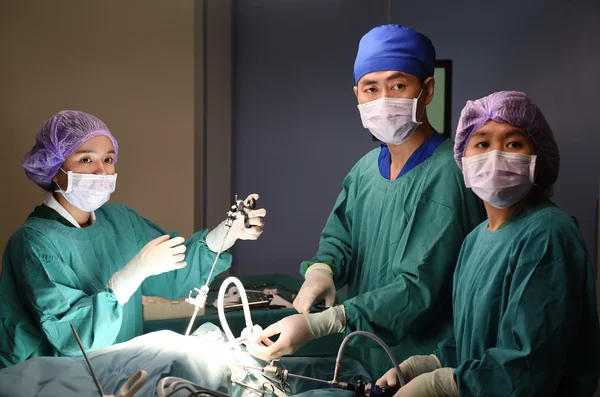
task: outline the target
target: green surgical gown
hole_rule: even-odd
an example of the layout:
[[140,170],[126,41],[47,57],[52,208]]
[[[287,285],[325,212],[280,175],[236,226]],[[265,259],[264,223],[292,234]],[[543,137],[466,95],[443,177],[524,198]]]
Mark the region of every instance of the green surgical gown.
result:
[[[428,353],[452,331],[451,295],[452,276],[463,239],[483,220],[483,205],[464,185],[463,177],[454,160],[452,141],[446,141],[440,145],[432,156],[396,180],[388,180],[382,177],[378,168],[379,147],[367,154],[356,164],[343,181],[343,188],[322,233],[318,251],[312,261],[302,263],[301,272],[315,262],[327,263],[332,267],[337,288],[348,285],[348,300],[344,302],[347,324],[346,333],[358,330],[365,330],[376,334],[391,346],[396,358],[400,361],[412,355]],[[392,365],[385,352],[366,338],[357,337],[350,344],[359,347],[357,357],[375,379],[387,371]]]
[[597,386],[600,373],[600,337],[596,307],[596,297],[592,267],[577,227],[571,218],[547,199],[523,207],[496,231],[490,232],[487,220],[471,233],[464,242],[455,274],[453,298],[454,314],[454,336],[441,343],[437,352],[444,366],[456,368],[454,374],[460,397],[477,396],[592,396]]
[[[107,205],[97,210],[95,223],[85,228],[76,228],[54,210],[44,205],[39,206],[9,240],[4,252],[0,280],[0,368],[18,363],[35,356],[81,356],[80,350],[72,333],[69,323],[73,323],[86,349],[91,350],[126,341],[142,334],[142,295],[161,296],[171,299],[188,295],[189,291],[204,284],[216,255],[208,249],[205,240],[208,230],[197,232],[185,242],[187,267],[148,278],[123,307],[118,303],[113,292],[106,286],[112,274],[121,269],[151,240],[165,234],[164,230],[124,205]],[[223,253],[216,267],[215,275],[230,267],[230,253]]]

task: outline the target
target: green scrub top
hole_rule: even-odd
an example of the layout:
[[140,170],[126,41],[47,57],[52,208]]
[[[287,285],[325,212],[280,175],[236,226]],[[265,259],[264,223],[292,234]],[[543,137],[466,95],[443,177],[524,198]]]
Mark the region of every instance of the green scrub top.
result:
[[[81,356],[80,350],[68,323],[74,324],[86,350],[92,350],[129,340],[142,334],[142,295],[161,296],[172,299],[188,295],[189,291],[204,284],[216,255],[207,246],[205,240],[208,230],[203,230],[194,234],[184,243],[187,247],[185,268],[147,278],[126,304],[120,305],[111,289],[106,287],[111,276],[126,265],[149,241],[167,233],[157,225],[145,219],[133,210],[123,205],[108,204],[95,211],[96,221],[88,227],[76,228],[54,210],[45,205],[38,206],[9,240],[2,258],[2,273],[0,277],[0,368],[12,365],[37,356]],[[231,255],[223,252],[216,267],[215,275],[230,267]]]
[[[357,330],[365,330],[376,334],[388,344],[399,361],[416,354],[425,354],[433,350],[439,341],[450,335],[452,330],[451,295],[453,273],[463,239],[485,218],[482,202],[464,185],[463,177],[454,160],[452,141],[446,141],[426,160],[395,180],[387,180],[381,176],[378,166],[379,148],[370,152],[357,163],[343,181],[343,189],[338,198],[323,230],[318,251],[315,257],[301,266],[302,273],[314,262],[328,263],[332,268],[337,288],[348,285],[348,299],[344,302],[347,324],[345,334]],[[376,380],[393,366],[386,353],[369,339],[359,337],[352,340],[351,345],[359,347],[358,358]]]
[[444,366],[456,368],[454,375],[460,396],[592,396],[597,386],[600,373],[600,333],[596,308],[594,277],[590,260],[577,227],[571,218],[547,199],[526,204],[496,231],[489,231],[486,220],[466,238],[462,248],[454,279],[453,301],[454,311],[454,335],[440,344],[438,354]]

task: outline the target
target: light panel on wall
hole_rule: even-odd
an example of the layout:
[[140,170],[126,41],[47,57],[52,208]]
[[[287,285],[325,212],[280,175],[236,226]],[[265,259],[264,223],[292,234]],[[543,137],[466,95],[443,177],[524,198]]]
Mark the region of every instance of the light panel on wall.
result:
[[437,60],[435,66],[434,76],[435,82],[435,92],[432,101],[427,107],[427,112],[430,123],[435,130],[446,138],[450,138],[451,134],[451,105],[452,71],[452,60]]

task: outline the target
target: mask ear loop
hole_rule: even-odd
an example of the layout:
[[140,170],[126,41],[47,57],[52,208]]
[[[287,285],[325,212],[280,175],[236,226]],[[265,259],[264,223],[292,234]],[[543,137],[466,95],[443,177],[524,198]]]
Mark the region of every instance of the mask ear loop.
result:
[[70,185],[72,185],[71,177],[69,173],[63,170],[62,167],[58,167],[60,168],[58,169],[67,175],[67,189],[65,189],[63,190],[58,183],[58,177],[57,180],[55,183],[59,190],[55,190],[55,192],[63,194],[61,193],[65,192],[65,194],[68,190]]
[[530,167],[529,171],[530,175],[530,180],[532,184],[532,186],[539,186],[535,183],[538,175],[536,164],[537,164],[537,155],[531,155]]
[[416,113],[418,105],[418,101],[423,91],[423,86],[417,98],[414,98],[415,104],[414,106],[413,117],[414,122],[421,124],[422,123],[421,120],[424,114],[426,107],[424,105],[420,116],[418,120],[416,120]]
[[[424,89],[424,82],[418,96],[417,97],[415,102],[416,102],[414,109],[415,109],[414,112],[413,116],[415,116],[416,116],[416,112],[418,104],[418,101],[420,98]],[[416,120],[416,117],[415,117],[414,121],[418,123],[422,123],[422,121],[421,120],[424,114],[426,107],[425,105],[422,110],[421,114],[418,120]]]

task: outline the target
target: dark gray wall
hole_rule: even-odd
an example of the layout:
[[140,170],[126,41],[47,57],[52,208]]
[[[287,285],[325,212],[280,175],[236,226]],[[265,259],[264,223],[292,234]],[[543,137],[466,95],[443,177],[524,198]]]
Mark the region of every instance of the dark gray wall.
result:
[[366,2],[359,0],[323,1],[319,0],[236,1],[234,11],[234,122],[233,151],[234,155],[233,180],[234,191],[241,195],[256,191],[262,196],[259,203],[268,210],[266,230],[257,242],[237,244],[235,250],[234,274],[278,272],[297,275],[300,262],[311,258],[315,254],[322,228],[340,190],[342,179],[360,157],[375,146],[368,131],[362,128],[353,91],[353,64],[358,42],[364,33],[374,26],[385,22],[386,1],[370,1],[371,7],[365,7]]
[[[353,63],[359,39],[371,28],[386,22],[387,1],[345,0],[254,0],[234,2],[234,191],[241,195],[256,191],[261,194],[260,203],[268,209],[267,230],[258,242],[237,244],[233,271],[237,274],[278,272],[297,275],[299,262],[314,255],[322,228],[340,189],[343,177],[361,156],[375,146],[368,132],[362,128],[353,91]],[[440,59],[452,59],[454,63],[452,124],[454,129],[465,101],[499,90],[524,90],[542,109],[554,130],[562,155],[561,173],[556,188],[555,201],[578,220],[589,250],[594,253],[600,157],[596,154],[600,139],[596,119],[599,87],[600,3],[590,0],[509,0],[502,2],[424,0],[407,2],[393,0],[392,5],[392,22],[414,27],[432,38]]]

